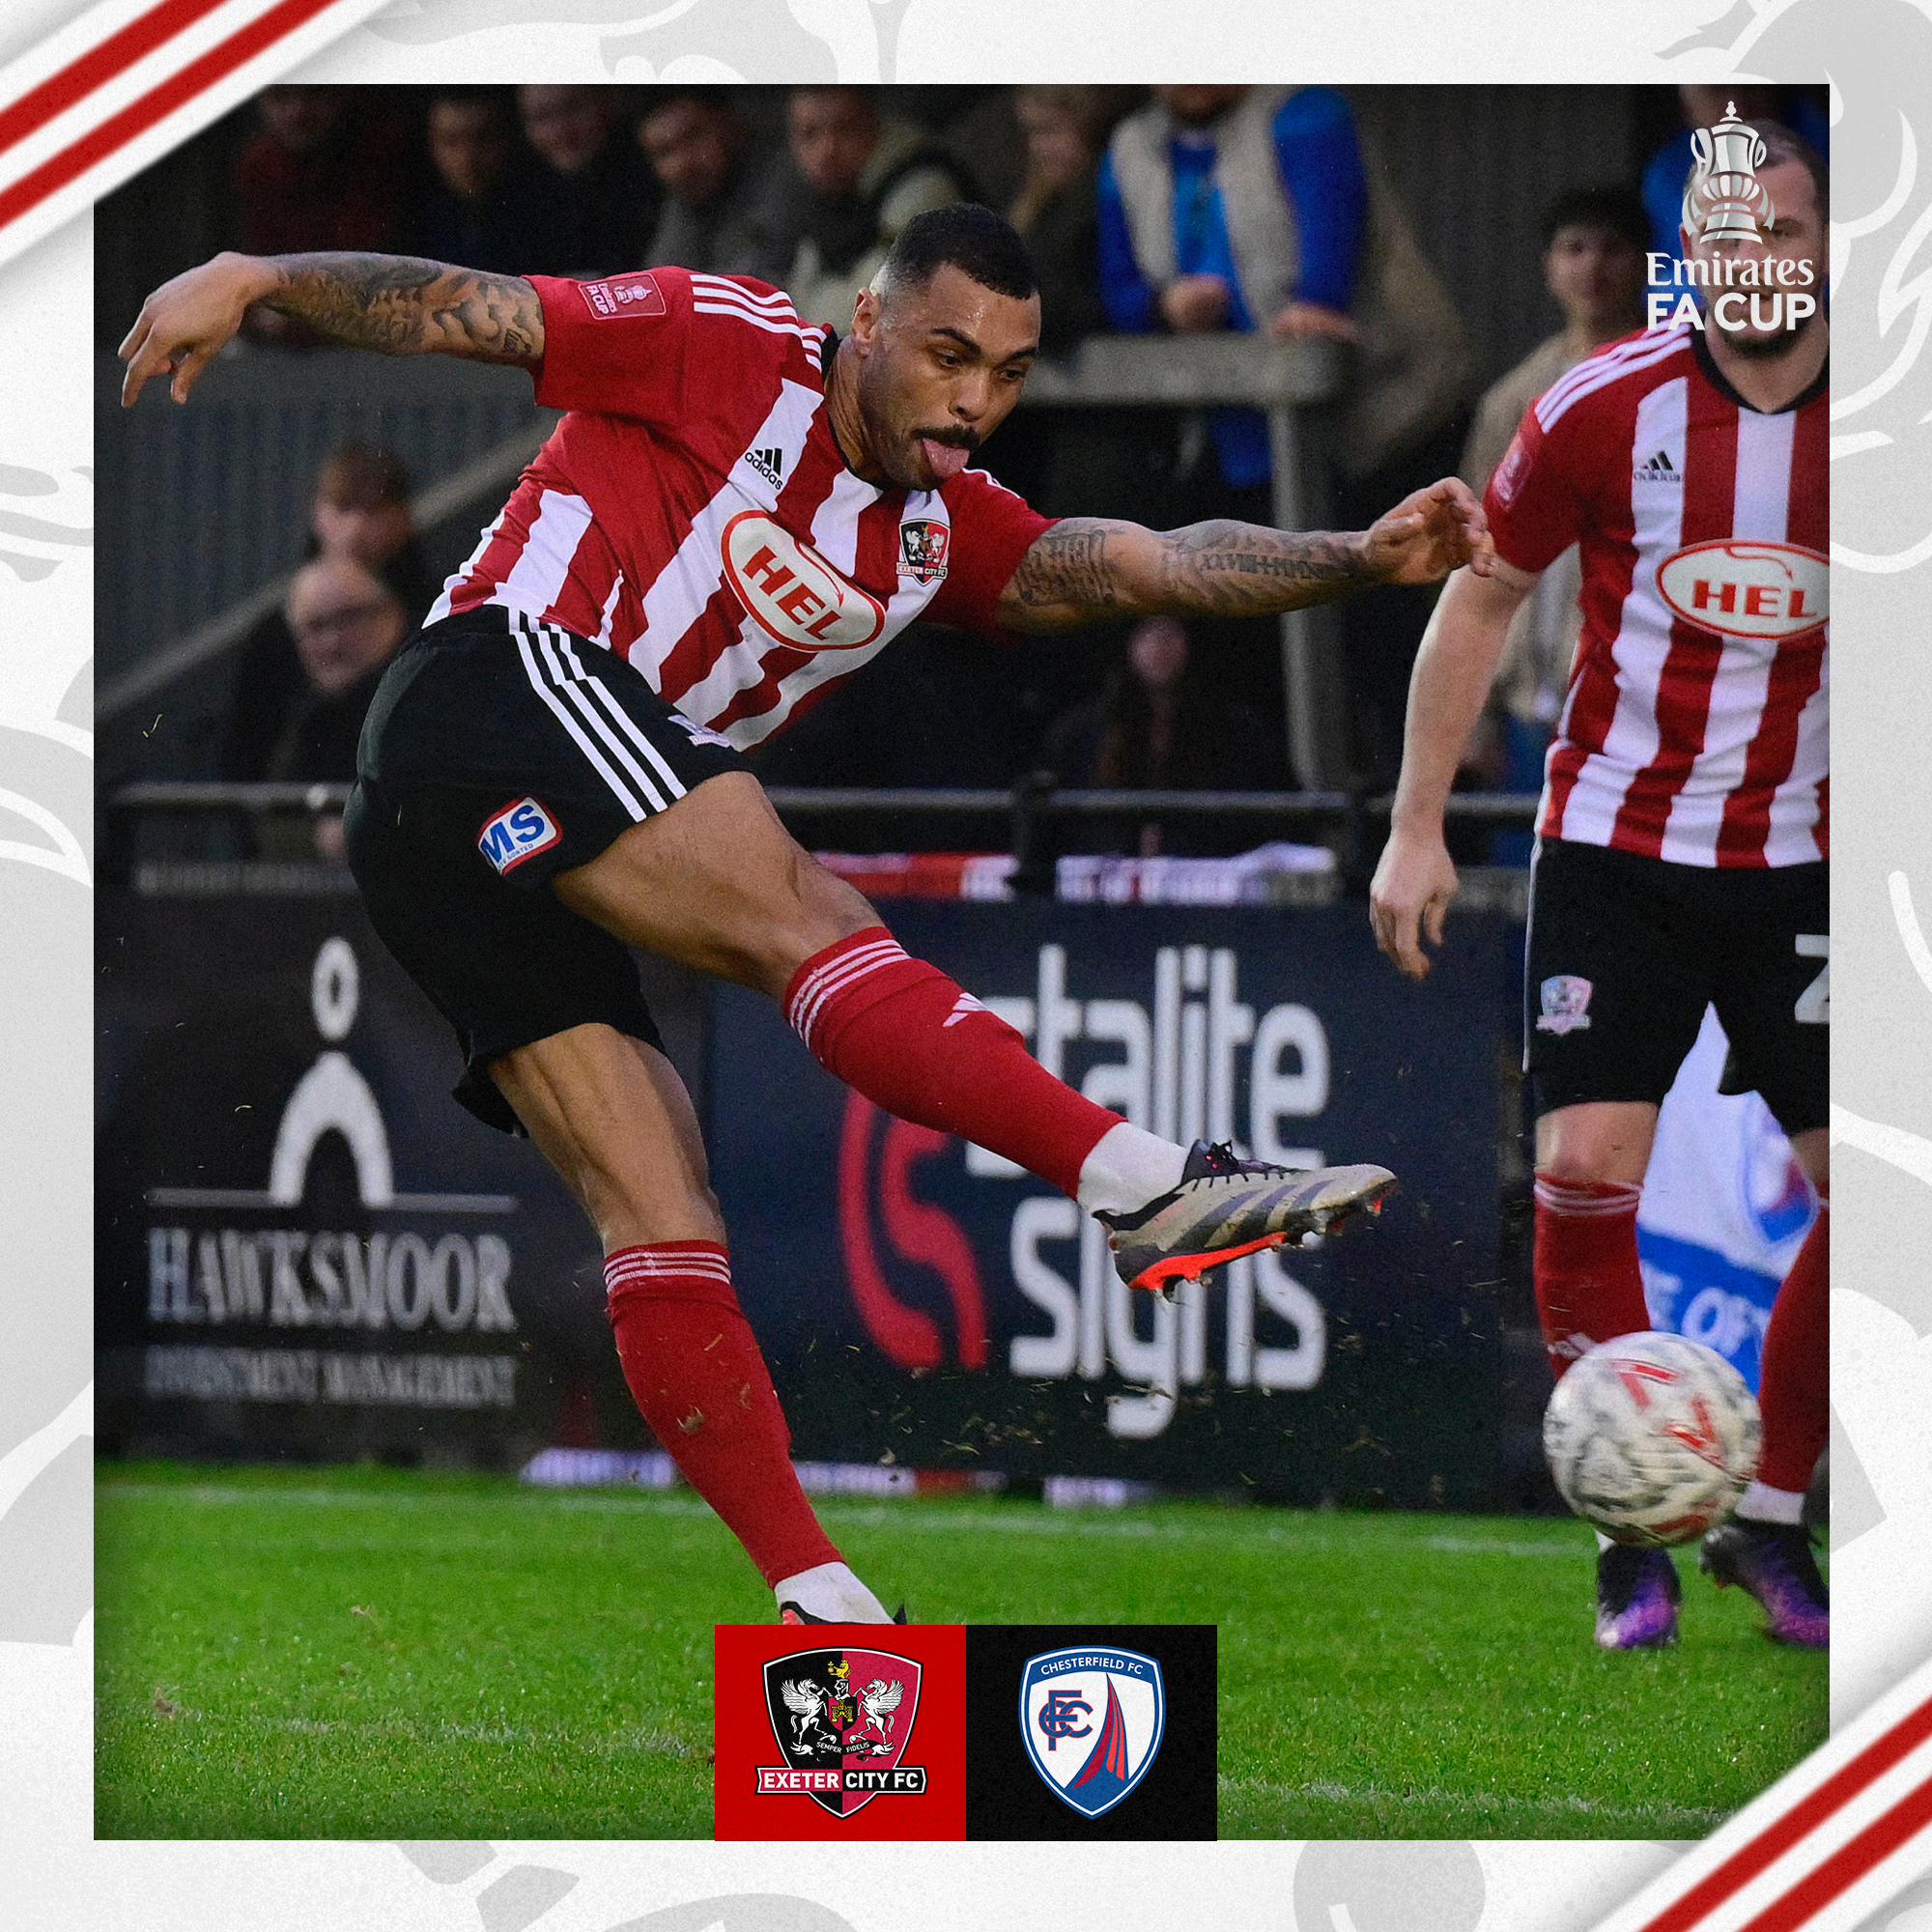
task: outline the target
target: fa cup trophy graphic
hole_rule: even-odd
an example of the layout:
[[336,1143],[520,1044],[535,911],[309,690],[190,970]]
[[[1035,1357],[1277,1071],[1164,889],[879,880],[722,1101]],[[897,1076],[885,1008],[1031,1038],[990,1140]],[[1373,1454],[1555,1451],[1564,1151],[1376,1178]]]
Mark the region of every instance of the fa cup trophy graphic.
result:
[[1727,103],[1725,115],[1714,128],[1693,129],[1690,142],[1697,162],[1687,186],[1683,204],[1683,224],[1693,236],[1700,231],[1706,241],[1726,237],[1738,240],[1757,240],[1760,223],[1767,226],[1775,216],[1770,197],[1754,174],[1766,156],[1766,143],[1751,128],[1738,119],[1734,103]]

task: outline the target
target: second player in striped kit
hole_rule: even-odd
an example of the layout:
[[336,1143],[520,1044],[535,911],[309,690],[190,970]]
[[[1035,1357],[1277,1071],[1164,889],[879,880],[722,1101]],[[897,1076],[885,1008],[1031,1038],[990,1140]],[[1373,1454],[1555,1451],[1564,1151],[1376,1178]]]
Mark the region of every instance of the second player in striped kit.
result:
[[[1488,491],[1497,569],[1451,578],[1417,658],[1391,837],[1372,888],[1372,916],[1383,952],[1420,977],[1458,883],[1442,837],[1442,806],[1517,607],[1560,551],[1581,543],[1581,639],[1546,776],[1533,874],[1525,981],[1525,1059],[1536,1118],[1534,1283],[1546,1344],[1556,1376],[1592,1344],[1650,1327],[1637,1257],[1635,1219],[1660,1105],[1712,1004],[1732,1045],[1726,1087],[1760,1093],[1819,1193],[1822,1210],[1778,1293],[1762,1351],[1763,1460],[1735,1518],[1705,1539],[1702,1567],[1760,1598],[1773,1637],[1812,1648],[1828,1642],[1828,1604],[1800,1513],[1827,1431],[1828,1081],[1828,323],[1822,306],[1793,328],[1781,307],[1715,295],[1690,319],[1611,344],[1574,367],[1530,407]],[[1759,124],[1774,216],[1761,236],[1683,237],[1711,292],[1748,263],[1754,287],[1823,286],[1828,198],[1824,161],[1789,129]],[[1597,1641],[1610,1650],[1673,1642],[1680,1592],[1669,1553],[1605,1541],[1599,1554]]]

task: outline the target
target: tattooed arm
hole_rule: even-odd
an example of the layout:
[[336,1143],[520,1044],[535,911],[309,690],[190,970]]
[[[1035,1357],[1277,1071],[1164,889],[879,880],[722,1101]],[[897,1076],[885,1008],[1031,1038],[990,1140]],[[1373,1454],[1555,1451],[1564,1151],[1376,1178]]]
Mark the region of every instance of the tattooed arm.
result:
[[532,285],[521,277],[488,274],[416,258],[353,253],[316,253],[259,258],[225,253],[163,285],[149,297],[118,354],[128,365],[123,391],[124,406],[130,406],[149,378],[168,373],[175,402],[184,402],[205,365],[235,334],[248,306],[259,304],[303,322],[334,341],[389,355],[438,353],[531,368],[542,360],[544,341],[541,308]]
[[1408,497],[1364,533],[1295,533],[1228,521],[1204,523],[1162,534],[1128,523],[1095,519],[1065,519],[1045,531],[1026,553],[997,606],[1001,624],[1015,632],[1053,632],[1109,618],[1152,615],[1262,616],[1321,603],[1377,583],[1427,583],[1464,564],[1487,576],[1493,554],[1481,508],[1463,485],[1451,478]]

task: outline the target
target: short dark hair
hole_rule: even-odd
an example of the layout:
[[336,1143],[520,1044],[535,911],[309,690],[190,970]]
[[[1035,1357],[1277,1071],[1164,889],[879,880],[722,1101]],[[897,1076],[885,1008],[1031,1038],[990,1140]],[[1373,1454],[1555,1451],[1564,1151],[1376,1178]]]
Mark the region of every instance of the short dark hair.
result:
[[505,88],[481,84],[454,83],[433,87],[429,93],[425,110],[432,110],[440,106],[481,107],[489,110],[494,117],[507,125],[511,120],[511,103]]
[[1829,224],[1830,217],[1829,165],[1823,154],[1800,133],[1781,122],[1761,119],[1751,124],[1766,146],[1764,167],[1794,160],[1804,166],[1809,175],[1814,188],[1820,224]]
[[637,115],[636,125],[640,128],[661,113],[674,106],[692,105],[719,118],[743,125],[743,117],[736,103],[718,86],[680,85],[660,90],[644,100]]
[[1547,251],[1560,230],[1569,227],[1586,227],[1606,231],[1626,241],[1640,253],[1648,249],[1652,241],[1649,219],[1637,190],[1623,184],[1574,188],[1556,196],[1545,209],[1541,222],[1541,242]]
[[992,292],[1021,299],[1037,294],[1037,277],[1033,258],[1020,235],[1004,216],[979,204],[956,202],[923,213],[907,222],[895,241],[880,270],[878,286],[910,292],[924,288],[939,268],[951,265]]
[[385,448],[354,440],[336,448],[327,457],[317,472],[316,495],[339,507],[368,510],[409,503],[412,494],[409,471],[397,456]]

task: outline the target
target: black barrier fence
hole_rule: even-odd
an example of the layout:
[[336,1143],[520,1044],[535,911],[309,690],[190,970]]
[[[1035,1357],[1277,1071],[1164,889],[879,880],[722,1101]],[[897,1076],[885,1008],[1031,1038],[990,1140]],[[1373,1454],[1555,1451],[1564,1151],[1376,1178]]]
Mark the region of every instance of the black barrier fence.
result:
[[[1043,1065],[1155,1132],[1232,1139],[1269,1158],[1386,1161],[1404,1185],[1382,1217],[1322,1248],[1245,1260],[1169,1305],[1127,1295],[1074,1204],[984,1151],[885,1117],[819,1070],[766,1001],[642,962],[671,1054],[699,1098],[745,1307],[770,1355],[801,1458],[912,1469],[1121,1479],[1289,1499],[1482,1508],[1519,1500],[1511,1429],[1509,1206],[1523,1186],[1515,1074],[1520,909],[1501,893],[1460,914],[1427,983],[1411,987],[1378,957],[1358,902],[1211,907],[1063,903],[1038,893],[1000,903],[887,899],[881,912],[905,946],[942,965],[1022,1031]],[[99,931],[99,1328],[102,1439],[112,1447],[201,1455],[390,1456],[512,1464],[542,1445],[649,1447],[615,1368],[594,1237],[534,1150],[481,1126],[448,1098],[458,1061],[445,1026],[384,953],[340,867],[154,861],[103,890]],[[116,816],[331,810],[340,788],[130,787],[112,801]],[[1263,793],[1217,807],[1327,824],[1376,803]],[[901,810],[908,800],[777,795],[803,834],[814,809]],[[1041,813],[1119,810],[1122,794],[1030,798]],[[1135,812],[1195,810],[1199,795],[1130,795]],[[1522,801],[1481,801],[1492,822],[1521,816]]]
[[[1276,829],[1310,833],[1330,839],[1343,882],[1361,884],[1366,861],[1389,820],[1392,799],[1340,790],[1254,791],[1059,788],[1046,774],[1035,774],[1009,789],[770,786],[766,794],[782,818],[806,840],[825,821],[864,826],[874,848],[909,822],[949,823],[969,834],[1003,826],[1015,866],[1009,883],[1017,894],[1052,895],[1055,853],[1079,827],[1130,820],[1165,825],[1252,826],[1258,838]],[[266,823],[339,812],[348,798],[347,784],[149,781],[123,785],[108,796],[99,869],[108,882],[128,883],[133,866],[146,856],[185,856],[184,827],[218,827],[228,835],[226,856],[255,856]],[[1534,823],[1537,795],[1465,792],[1451,794],[1444,811],[1452,828],[1519,830]]]

